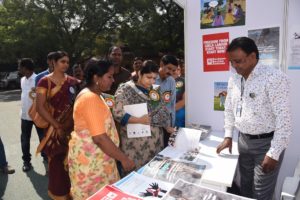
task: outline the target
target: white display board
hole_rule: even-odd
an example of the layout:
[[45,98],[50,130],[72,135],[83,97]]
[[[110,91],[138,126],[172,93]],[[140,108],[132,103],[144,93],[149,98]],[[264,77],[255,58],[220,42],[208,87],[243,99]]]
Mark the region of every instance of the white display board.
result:
[[214,94],[214,82],[227,82],[231,74],[230,71],[203,72],[203,59],[202,36],[208,34],[229,32],[229,40],[242,36],[248,36],[248,30],[269,27],[280,27],[280,32],[282,31],[283,15],[283,1],[261,0],[246,0],[246,24],[243,26],[236,26],[220,28],[200,29],[200,0],[191,0],[186,1],[185,14],[186,21],[185,32],[185,39],[186,50],[185,54],[186,66],[186,89],[187,99],[186,108],[187,114],[186,118],[188,123],[197,123],[211,125],[214,130],[223,130],[224,121],[224,115],[222,111],[214,111],[214,104],[213,100]]
[[[203,72],[203,59],[202,36],[209,34],[229,32],[229,40],[242,36],[248,36],[248,30],[260,29],[263,28],[280,27],[280,40],[279,44],[280,52],[279,65],[281,69],[287,73],[291,80],[292,85],[291,92],[291,97],[293,121],[293,134],[288,148],[285,153],[284,161],[278,178],[276,190],[276,195],[275,199],[279,199],[279,195],[281,190],[283,179],[287,176],[292,176],[295,166],[299,159],[300,155],[299,147],[297,147],[297,142],[300,141],[300,125],[299,121],[300,117],[300,93],[298,88],[300,85],[300,70],[287,70],[288,56],[288,50],[291,44],[284,45],[289,35],[289,29],[300,23],[298,20],[300,16],[300,0],[281,0],[277,1],[271,0],[246,0],[246,18],[245,25],[241,26],[224,27],[205,29],[200,29],[201,0],[176,0],[176,2],[184,8],[185,22],[185,54],[186,76],[186,123],[193,123],[211,125],[213,130],[222,131],[224,124],[224,115],[223,111],[214,111],[214,82],[227,82],[231,74],[231,71]],[[284,27],[287,27],[287,31],[285,31]]]

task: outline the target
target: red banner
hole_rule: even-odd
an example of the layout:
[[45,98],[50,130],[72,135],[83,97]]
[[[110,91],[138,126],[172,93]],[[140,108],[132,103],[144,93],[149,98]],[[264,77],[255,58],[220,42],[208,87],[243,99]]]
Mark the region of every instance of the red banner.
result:
[[226,52],[227,47],[229,44],[229,33],[227,32],[225,33],[220,33],[207,35],[203,35],[203,58],[204,72],[213,71],[228,71],[229,69],[229,63],[228,56]]

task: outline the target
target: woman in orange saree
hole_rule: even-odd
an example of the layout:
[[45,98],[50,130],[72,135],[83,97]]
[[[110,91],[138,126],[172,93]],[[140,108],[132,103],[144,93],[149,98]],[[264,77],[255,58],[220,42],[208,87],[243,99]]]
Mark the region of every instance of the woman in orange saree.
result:
[[[46,130],[46,135],[39,146],[37,152],[43,150],[48,157],[49,177],[48,190],[48,194],[52,199],[59,200],[61,199],[66,200],[71,199],[70,192],[70,180],[68,175],[68,171],[66,159],[68,150],[68,141],[73,128],[73,119],[72,115],[73,109],[73,105],[76,94],[76,90],[79,83],[78,80],[65,74],[65,73],[69,66],[69,58],[66,52],[57,51],[53,56],[54,71],[39,81],[36,91],[37,95],[37,111],[45,120],[49,122],[49,126]],[[49,86],[51,92],[47,92]]]
[[86,86],[77,96],[74,107],[74,130],[71,135],[71,139],[69,143],[69,152],[68,156],[69,172],[72,187],[71,189],[73,200],[83,200],[94,194],[98,190],[108,184],[112,184],[119,180],[119,175],[116,164],[116,160],[120,161],[124,170],[129,171],[133,169],[135,165],[133,161],[126,156],[118,147],[119,143],[119,139],[112,115],[105,101],[100,94],[109,90],[113,82],[114,66],[109,62],[101,60],[92,59],[87,64],[85,73],[86,77]]

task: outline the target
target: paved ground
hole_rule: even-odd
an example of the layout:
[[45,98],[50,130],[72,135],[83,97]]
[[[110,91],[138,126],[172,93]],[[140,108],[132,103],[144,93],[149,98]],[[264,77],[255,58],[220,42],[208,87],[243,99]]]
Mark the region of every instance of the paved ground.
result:
[[19,114],[20,108],[20,90],[13,90],[11,91],[0,91],[0,135],[4,144],[8,163],[16,170],[15,174],[9,175],[0,174],[0,200],[32,200],[49,199],[47,195],[47,185],[48,179],[46,175],[46,171],[41,156],[35,156],[34,153],[38,143],[38,138],[35,130],[33,127],[31,142],[32,164],[34,169],[26,173],[22,172],[22,156],[20,140],[20,118]]

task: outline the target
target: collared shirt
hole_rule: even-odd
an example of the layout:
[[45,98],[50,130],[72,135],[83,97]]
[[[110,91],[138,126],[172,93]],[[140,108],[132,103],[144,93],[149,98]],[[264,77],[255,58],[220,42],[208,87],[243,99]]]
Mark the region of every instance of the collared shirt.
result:
[[32,120],[29,116],[28,114],[29,108],[30,108],[32,104],[32,100],[29,96],[29,92],[35,87],[35,82],[36,74],[34,73],[27,79],[25,76],[21,78],[21,91],[22,89],[21,96],[21,119],[27,120],[31,121]]
[[38,74],[35,79],[35,87],[36,87],[40,79],[41,79],[45,76],[49,74],[50,74],[49,69],[46,70]]
[[163,99],[165,104],[171,115],[172,123],[171,125],[174,126],[175,124],[175,113],[176,95],[176,83],[174,78],[170,76],[163,80],[159,77],[161,76],[157,76],[155,84],[160,85],[160,87],[161,95]]
[[271,146],[267,154],[271,158],[278,160],[281,153],[288,145],[289,138],[292,132],[291,123],[291,116],[289,96],[290,83],[286,75],[280,71],[270,67],[263,66],[258,63],[246,80],[241,75],[235,74],[229,79],[228,86],[228,92],[225,104],[225,137],[232,137],[234,127],[243,133],[255,135],[274,131],[274,136],[271,142]]

